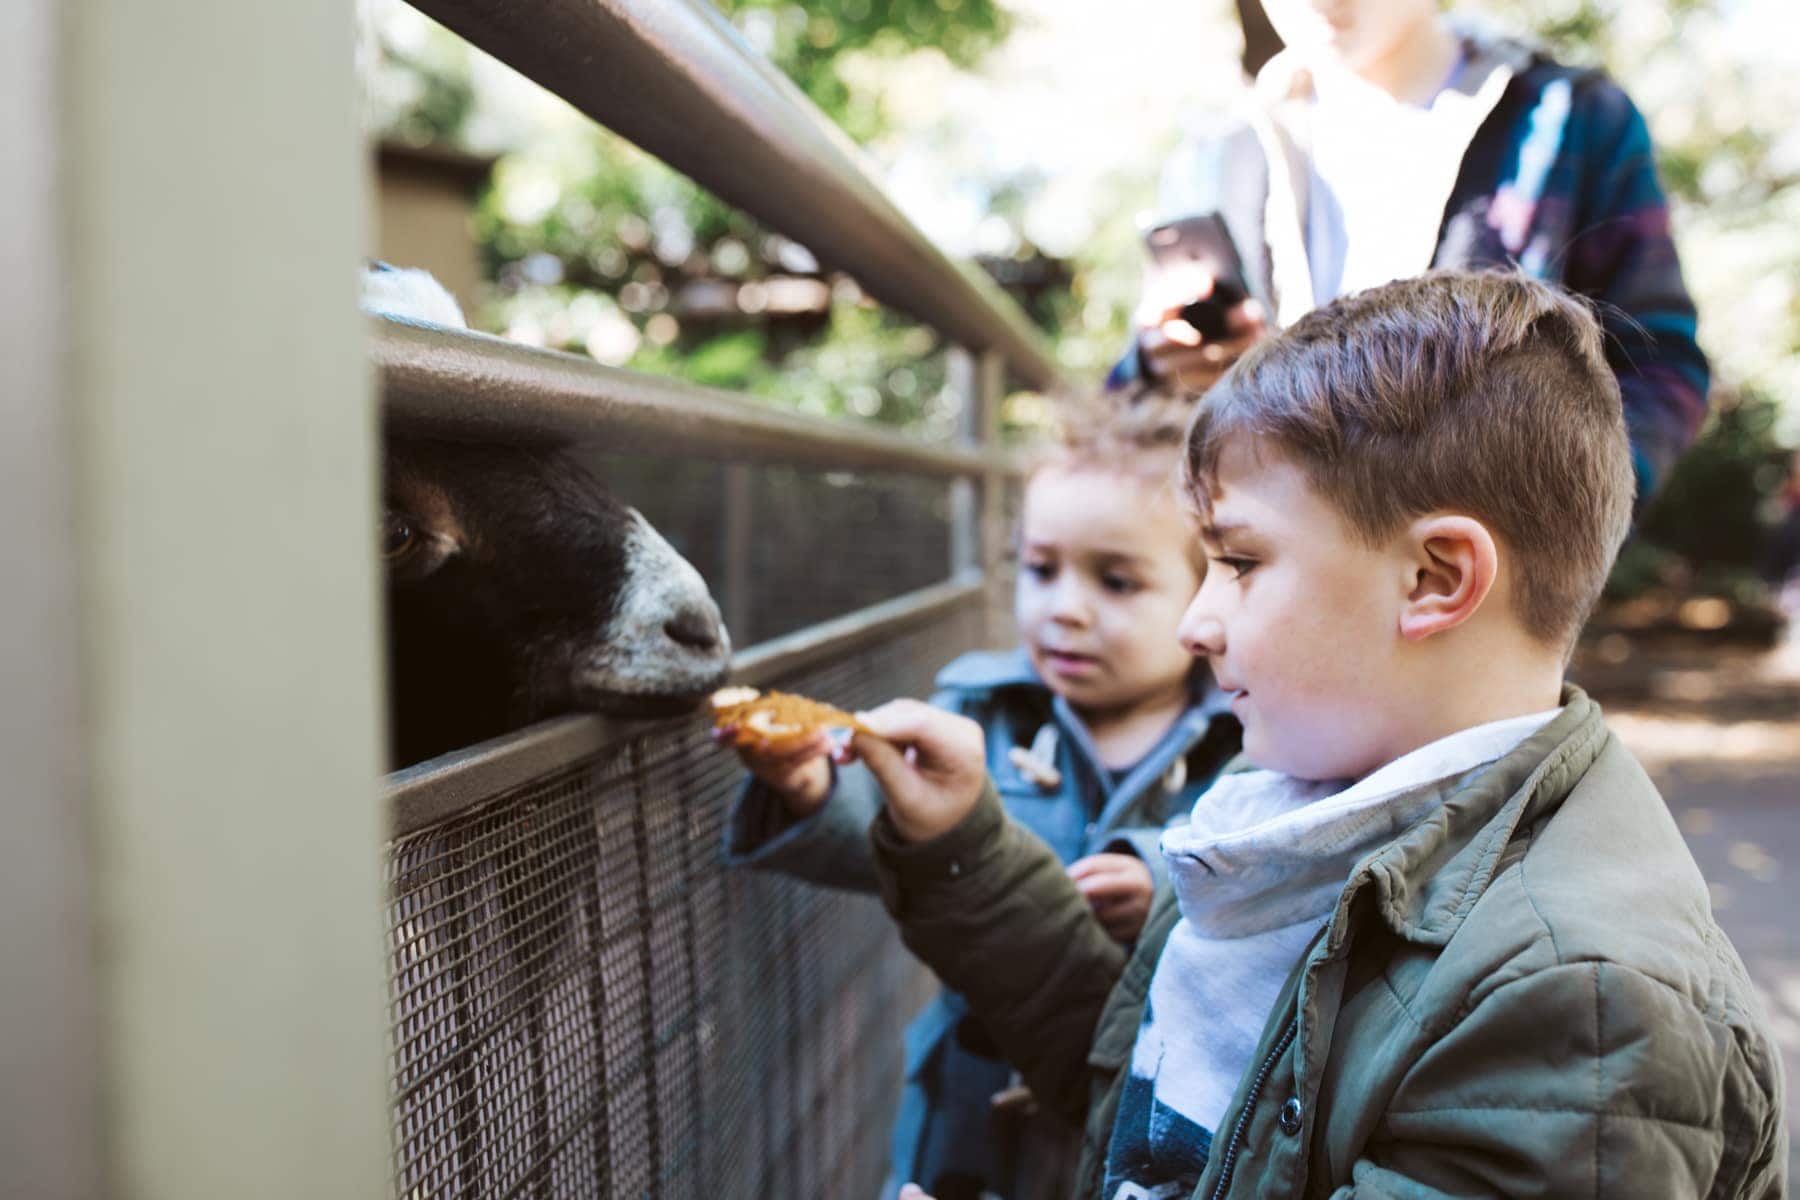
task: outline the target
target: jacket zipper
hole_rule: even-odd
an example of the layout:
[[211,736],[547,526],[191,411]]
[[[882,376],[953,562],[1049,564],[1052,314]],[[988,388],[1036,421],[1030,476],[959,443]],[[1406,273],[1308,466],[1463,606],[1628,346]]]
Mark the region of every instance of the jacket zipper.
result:
[[1239,1145],[1267,1079],[1277,1061],[1286,1051],[1297,1035],[1298,1019],[1287,1026],[1278,1042],[1262,1063],[1246,1095],[1245,1101],[1227,1144],[1219,1179],[1208,1200],[1221,1200],[1230,1184]]

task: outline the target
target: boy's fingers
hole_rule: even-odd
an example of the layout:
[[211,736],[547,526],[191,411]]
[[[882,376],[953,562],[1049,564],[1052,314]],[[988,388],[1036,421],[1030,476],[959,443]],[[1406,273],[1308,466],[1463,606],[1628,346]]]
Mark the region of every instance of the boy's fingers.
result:
[[1144,301],[1138,311],[1140,325],[1160,324],[1175,316],[1188,304],[1203,300],[1212,294],[1215,283],[1212,273],[1196,263],[1157,271],[1151,276]]
[[[908,699],[898,699],[886,703],[870,711],[856,714],[858,721],[878,738],[894,742],[912,742],[928,737],[933,716],[940,715],[941,711],[919,701]],[[858,736],[864,743],[872,740],[860,732]]]
[[1261,304],[1253,298],[1245,300],[1228,311],[1226,315],[1227,328],[1235,334],[1250,336],[1260,334],[1265,326],[1265,316]]
[[1133,855],[1112,851],[1105,851],[1083,857],[1070,864],[1066,870],[1072,879],[1106,874],[1117,875],[1131,875],[1142,861]]
[[1122,878],[1117,868],[1110,864],[1090,862],[1077,872],[1072,865],[1068,871],[1069,876],[1079,889],[1086,893],[1096,888],[1104,888]]
[[763,760],[775,765],[798,764],[827,752],[830,748],[830,739],[824,733],[815,733],[802,742],[791,748],[779,748],[760,749],[753,751]]
[[857,751],[869,760],[877,742],[883,740],[895,744],[904,751],[906,765],[918,771],[928,773],[959,773],[980,772],[984,761],[984,738],[980,726],[971,720],[916,700],[895,700],[867,713],[857,714],[858,720],[868,729],[868,734],[859,732],[856,739]]
[[1177,316],[1163,321],[1157,330],[1169,342],[1183,347],[1192,348],[1200,347],[1205,338],[1197,328],[1186,320]]
[[1107,876],[1093,877],[1075,882],[1076,886],[1082,895],[1095,902],[1102,902],[1128,896],[1139,890],[1128,877],[1116,876]]
[[1219,351],[1211,342],[1195,347],[1180,346],[1164,339],[1157,350],[1147,352],[1147,361],[1152,374],[1159,380],[1176,380],[1185,375],[1203,374],[1209,376],[1219,373],[1219,365],[1212,360]]
[[901,747],[881,736],[871,736],[858,732],[846,749],[862,761],[884,784],[897,774],[908,769]]
[[898,1200],[933,1200],[921,1187],[913,1183],[907,1183],[899,1190]]
[[830,738],[821,732],[808,737],[805,741],[791,747],[775,747],[765,743],[753,742],[737,747],[741,757],[753,771],[782,771],[796,768],[815,758],[829,753],[831,748]]
[[1068,865],[1067,872],[1070,878],[1078,881],[1104,869],[1105,863],[1105,855],[1090,855],[1076,860]]

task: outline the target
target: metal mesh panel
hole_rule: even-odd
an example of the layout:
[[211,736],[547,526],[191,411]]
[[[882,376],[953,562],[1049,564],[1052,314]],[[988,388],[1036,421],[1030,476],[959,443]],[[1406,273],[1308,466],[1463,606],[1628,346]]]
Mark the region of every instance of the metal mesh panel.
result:
[[[728,617],[734,644],[750,646],[942,580],[950,571],[950,485],[946,480],[873,473],[830,472],[777,466],[754,468],[740,492],[730,488],[727,466],[714,462],[647,455],[617,456],[577,448],[575,452],[624,500],[633,505],[700,571]],[[735,579],[727,560],[734,548],[746,556],[752,569]],[[734,519],[744,532],[733,539]]]
[[[408,1197],[874,1197],[886,1167],[886,1136],[899,1090],[901,1028],[931,988],[928,975],[905,955],[878,903],[751,871],[726,871],[718,861],[725,814],[740,777],[735,759],[713,749],[700,722],[643,736],[392,844],[390,931],[396,1193]],[[974,607],[776,684],[855,708],[927,690],[932,669],[973,644],[979,609]]]

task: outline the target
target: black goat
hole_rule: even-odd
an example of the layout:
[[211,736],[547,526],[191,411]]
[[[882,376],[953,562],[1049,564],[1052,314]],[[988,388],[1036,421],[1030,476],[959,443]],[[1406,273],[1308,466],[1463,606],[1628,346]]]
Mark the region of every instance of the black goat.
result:
[[[384,451],[384,509],[381,547],[386,569],[391,762],[404,765],[488,738],[561,711],[590,710],[633,716],[664,715],[689,708],[722,682],[729,667],[730,643],[704,579],[636,511],[623,505],[587,471],[562,453],[389,436]],[[390,281],[388,293],[363,301],[368,308],[410,317],[421,309],[395,300]]]

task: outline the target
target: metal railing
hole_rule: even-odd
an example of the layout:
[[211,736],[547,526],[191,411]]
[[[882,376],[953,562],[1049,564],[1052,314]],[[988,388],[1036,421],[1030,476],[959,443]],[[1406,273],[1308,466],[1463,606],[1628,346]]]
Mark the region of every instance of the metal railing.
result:
[[[885,1166],[885,1129],[899,1086],[899,1029],[927,987],[872,900],[845,902],[798,883],[721,868],[717,849],[736,768],[706,745],[696,722],[638,723],[572,715],[398,772],[388,780],[397,1191],[407,1196],[570,1195],[844,1196],[871,1193]],[[726,461],[727,497],[743,497],[749,462],[950,480],[950,545],[941,582],[739,652],[735,676],[860,705],[923,690],[938,662],[995,636],[1001,591],[1003,497],[1019,466],[997,445],[997,405],[1004,371],[1043,391],[1062,386],[1043,340],[992,282],[947,257],[895,209],[843,137],[702,0],[424,0],[417,7],[856,279],[863,290],[925,321],[954,344],[951,380],[962,401],[962,438],[940,446],[866,424],[801,417],[729,394],[487,337],[376,320],[371,344],[392,429],[469,440],[650,446]],[[726,503],[727,536],[742,547],[751,531],[742,504]],[[741,553],[724,571],[729,585],[750,573]]]
[[822,260],[852,275],[869,293],[917,317],[971,351],[997,351],[1023,380],[1043,391],[1056,389],[1061,379],[1043,339],[997,286],[973,269],[952,261],[898,211],[869,172],[852,144],[772,66],[748,49],[726,19],[705,0],[541,0],[528,6],[497,0],[422,0],[416,7],[772,228],[802,242]]
[[611,449],[679,442],[684,454],[854,470],[884,470],[957,479],[950,571],[980,571],[991,603],[1001,555],[1003,492],[1022,464],[997,444],[997,406],[1003,370],[1044,391],[1067,388],[1042,338],[1008,297],[977,270],[949,259],[891,204],[848,140],[704,0],[545,0],[526,9],[498,0],[421,0],[414,6],[606,125],[853,276],[864,289],[923,320],[956,344],[951,379],[962,400],[963,436],[957,445],[931,444],[870,423],[812,418],[669,378],[611,368],[571,354],[524,346],[493,337],[376,318],[372,344],[388,424],[410,433],[521,444],[605,441]]
[[613,368],[570,354],[525,346],[491,336],[374,318],[373,357],[381,378],[387,421],[411,433],[465,440],[563,443],[604,439],[612,449],[661,447],[678,439],[683,453],[731,460],[763,459],[849,470],[883,470],[942,476],[973,476],[1010,467],[1006,457],[967,446],[929,444],[883,427],[810,417],[677,380]]

